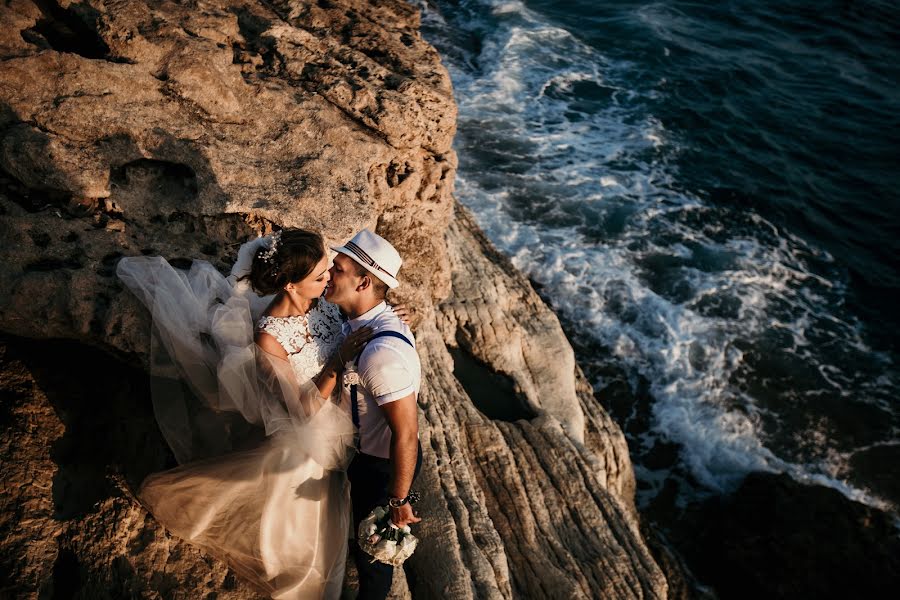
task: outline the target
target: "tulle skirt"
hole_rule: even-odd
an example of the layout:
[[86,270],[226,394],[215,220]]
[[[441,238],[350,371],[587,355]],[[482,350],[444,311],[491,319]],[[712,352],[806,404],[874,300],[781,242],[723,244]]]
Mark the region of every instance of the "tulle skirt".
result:
[[[299,445],[293,442],[291,434],[279,433],[267,439],[257,448],[185,464],[171,470],[149,476],[142,485],[138,496],[158,521],[173,533],[226,562],[240,575],[274,598],[305,599],[339,598],[342,589],[350,524],[349,485],[344,471],[326,469]],[[342,418],[335,409],[324,408],[310,423],[331,418]]]

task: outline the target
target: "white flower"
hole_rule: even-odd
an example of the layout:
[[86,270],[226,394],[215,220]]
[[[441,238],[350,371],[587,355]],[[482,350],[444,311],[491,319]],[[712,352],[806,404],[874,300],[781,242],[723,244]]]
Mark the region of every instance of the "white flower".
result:
[[267,249],[259,254],[260,258],[265,262],[271,264],[274,262],[274,258],[278,250],[281,239],[281,231],[277,231],[263,239],[268,239]]
[[398,528],[388,519],[388,511],[383,507],[378,507],[370,513],[368,517],[361,522],[358,529],[358,542],[362,550],[371,555],[374,560],[397,566],[401,565],[415,550],[418,540],[411,534],[409,526]]
[[392,558],[396,554],[397,544],[395,541],[389,540],[382,540],[376,544],[376,550],[380,557],[387,558]]
[[411,535],[406,535],[400,542],[398,550],[393,559],[392,564],[396,565],[400,564],[412,555],[417,545],[417,539]]

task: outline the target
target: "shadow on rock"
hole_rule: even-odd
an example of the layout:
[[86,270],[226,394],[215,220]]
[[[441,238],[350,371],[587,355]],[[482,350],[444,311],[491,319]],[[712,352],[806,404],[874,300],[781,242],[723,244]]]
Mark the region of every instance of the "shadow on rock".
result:
[[13,338],[6,341],[15,358],[27,366],[40,390],[45,394],[65,427],[64,435],[52,442],[50,456],[59,467],[53,479],[52,493],[56,519],[67,520],[89,514],[97,502],[118,494],[109,476],[120,473],[132,489],[136,489],[147,474],[173,465],[174,461],[157,428],[151,408],[148,376],[139,371],[125,366],[97,350],[72,342],[37,342]]

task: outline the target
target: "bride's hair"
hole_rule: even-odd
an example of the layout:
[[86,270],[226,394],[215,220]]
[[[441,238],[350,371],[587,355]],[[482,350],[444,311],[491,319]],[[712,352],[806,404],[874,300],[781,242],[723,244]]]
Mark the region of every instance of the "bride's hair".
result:
[[300,229],[284,229],[275,234],[274,248],[260,247],[254,256],[249,274],[245,278],[259,295],[270,295],[279,292],[285,285],[299,281],[308,276],[325,254],[324,240],[320,234]]

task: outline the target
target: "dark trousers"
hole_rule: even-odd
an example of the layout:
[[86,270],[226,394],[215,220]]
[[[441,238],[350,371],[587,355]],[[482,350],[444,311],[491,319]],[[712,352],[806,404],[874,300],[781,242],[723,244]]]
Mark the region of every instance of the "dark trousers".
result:
[[[359,525],[377,506],[386,506],[388,502],[388,487],[392,472],[390,460],[359,453],[349,465],[348,476],[351,486],[351,497],[353,508],[353,538],[357,537]],[[393,576],[393,566],[375,560],[353,543],[355,561],[359,574],[359,593],[356,600],[384,600],[390,592]],[[419,446],[415,474],[419,472],[422,460],[421,446]]]

